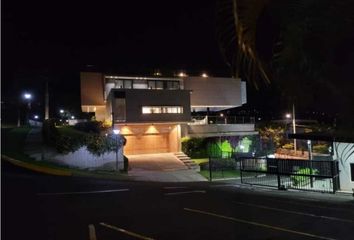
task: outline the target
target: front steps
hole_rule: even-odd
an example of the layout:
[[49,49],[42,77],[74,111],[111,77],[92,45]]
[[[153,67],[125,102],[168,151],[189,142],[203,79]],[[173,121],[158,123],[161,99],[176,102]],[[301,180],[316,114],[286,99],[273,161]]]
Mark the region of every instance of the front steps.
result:
[[182,152],[178,152],[173,154],[181,161],[190,169],[194,170],[198,172],[200,171],[200,166],[197,164],[192,160],[187,155]]

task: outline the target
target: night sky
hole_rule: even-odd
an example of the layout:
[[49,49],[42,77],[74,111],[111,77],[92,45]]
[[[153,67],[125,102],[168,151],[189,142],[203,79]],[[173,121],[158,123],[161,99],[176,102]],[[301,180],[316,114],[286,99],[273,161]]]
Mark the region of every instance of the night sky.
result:
[[83,70],[92,70],[114,72],[122,74],[150,74],[155,68],[167,73],[182,69],[192,74],[200,74],[203,70],[214,76],[230,76],[229,71],[221,56],[216,38],[215,21],[215,1],[190,1],[186,0],[172,1],[91,1],[43,1],[8,0],[3,2],[2,15],[3,54],[2,69],[2,85],[3,101],[14,101],[14,91],[18,93],[27,89],[33,91],[38,95],[37,100],[42,100],[43,82],[48,78],[52,92],[52,107],[79,107],[79,72]]
[[[61,107],[76,112],[80,112],[79,72],[87,70],[132,75],[149,75],[157,68],[168,77],[175,71],[184,70],[191,75],[199,75],[204,71],[213,76],[230,77],[231,72],[224,61],[219,48],[216,33],[216,0],[126,1],[46,1],[4,0],[2,4],[2,108],[6,116],[12,115],[10,110],[19,103],[21,92],[32,91],[35,97],[33,107],[40,115],[44,116],[43,103],[44,83],[49,80],[50,98],[50,108],[52,117]],[[248,109],[256,108],[268,114],[281,113],[287,106],[280,103],[276,85],[257,91],[248,83]]]

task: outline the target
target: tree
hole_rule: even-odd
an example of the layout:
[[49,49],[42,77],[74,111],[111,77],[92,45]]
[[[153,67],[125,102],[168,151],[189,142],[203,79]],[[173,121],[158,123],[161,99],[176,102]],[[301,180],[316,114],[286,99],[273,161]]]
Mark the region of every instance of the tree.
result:
[[354,39],[354,2],[350,0],[336,1],[322,0],[218,0],[218,34],[221,51],[234,76],[243,78],[250,82],[257,88],[263,83],[271,83],[279,86],[284,97],[289,101],[301,106],[313,106],[320,110],[327,111],[331,109],[339,112],[339,117],[349,124],[354,124],[354,100],[351,96],[353,83],[349,80],[354,62],[354,48],[352,43]]

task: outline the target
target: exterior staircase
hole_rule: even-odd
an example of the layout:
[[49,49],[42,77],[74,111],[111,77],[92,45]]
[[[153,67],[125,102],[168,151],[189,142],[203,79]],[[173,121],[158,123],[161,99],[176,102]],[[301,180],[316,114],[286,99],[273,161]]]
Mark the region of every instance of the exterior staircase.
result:
[[173,154],[181,161],[190,169],[192,169],[198,172],[200,171],[200,166],[197,164],[186,155],[186,154],[182,152],[178,152]]

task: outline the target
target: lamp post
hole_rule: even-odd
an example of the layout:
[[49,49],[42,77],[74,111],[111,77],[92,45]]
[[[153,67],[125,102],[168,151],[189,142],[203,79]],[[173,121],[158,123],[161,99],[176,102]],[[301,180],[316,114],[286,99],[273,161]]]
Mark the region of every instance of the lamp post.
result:
[[31,106],[32,94],[28,93],[24,93],[23,96],[23,97],[25,100],[26,102],[27,100],[27,106],[26,121],[29,126],[29,115],[31,108]]
[[118,139],[118,135],[120,132],[120,130],[118,129],[113,129],[113,132],[115,136],[116,144],[116,171],[118,171],[118,150],[119,150],[118,146],[119,142]]
[[[286,118],[288,119],[292,118],[292,128],[293,128],[292,130],[293,134],[296,134],[295,113],[295,107],[293,103],[292,108],[292,114],[288,113],[286,114]],[[294,152],[296,155],[297,148],[297,144],[295,136],[294,138]]]

